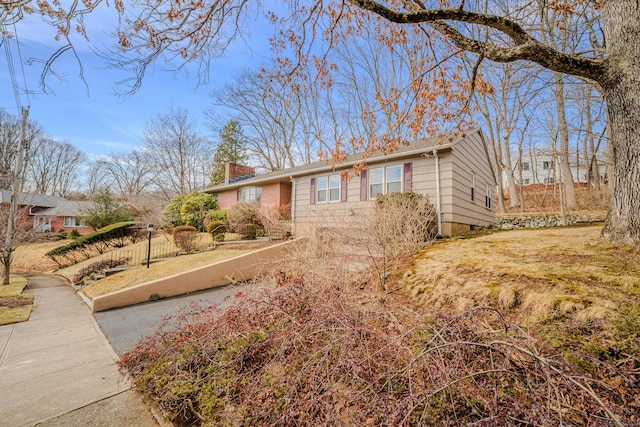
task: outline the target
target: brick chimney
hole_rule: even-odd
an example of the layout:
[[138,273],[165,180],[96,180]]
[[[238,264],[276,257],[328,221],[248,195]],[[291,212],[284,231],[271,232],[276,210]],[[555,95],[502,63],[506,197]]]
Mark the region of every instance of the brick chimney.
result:
[[225,166],[225,184],[235,182],[255,176],[255,168],[250,166],[242,165],[234,163],[227,163]]

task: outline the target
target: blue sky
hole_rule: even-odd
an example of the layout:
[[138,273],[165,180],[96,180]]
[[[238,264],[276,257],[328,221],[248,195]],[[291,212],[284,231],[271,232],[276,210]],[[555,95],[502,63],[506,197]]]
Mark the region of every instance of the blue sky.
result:
[[[253,39],[247,42],[240,40],[232,45],[226,56],[211,64],[210,85],[196,87],[197,80],[183,72],[178,74],[163,70],[163,64],[157,63],[145,76],[141,90],[133,96],[123,98],[115,95],[114,84],[125,76],[121,71],[107,69],[101,59],[91,51],[91,47],[100,47],[109,41],[103,33],[114,25],[115,13],[112,9],[103,8],[96,11],[87,21],[90,43],[79,40],[77,45],[82,59],[88,90],[79,77],[79,69],[74,57],[67,52],[55,65],[55,69],[64,75],[65,81],[61,82],[52,76],[47,80],[54,94],[21,94],[21,104],[30,106],[29,118],[42,124],[46,131],[56,139],[69,142],[92,157],[113,152],[126,152],[141,141],[142,131],[147,120],[166,110],[170,105],[187,107],[203,133],[210,134],[202,111],[209,107],[209,94],[212,89],[227,82],[244,67],[253,63],[259,64],[261,55],[268,55],[268,36],[273,30],[264,23],[256,23]],[[19,44],[28,90],[36,90],[42,66],[38,62],[30,66],[25,62],[30,58],[47,59],[56,49],[53,31],[36,16],[29,16],[17,26]],[[12,88],[7,58],[4,49],[0,54],[0,107],[13,114],[19,114]],[[17,45],[13,41],[11,47],[18,84],[23,91],[25,85],[19,61]]]

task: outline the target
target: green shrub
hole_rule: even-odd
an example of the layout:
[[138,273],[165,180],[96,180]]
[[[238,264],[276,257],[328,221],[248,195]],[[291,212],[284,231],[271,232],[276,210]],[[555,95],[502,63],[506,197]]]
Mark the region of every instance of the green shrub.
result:
[[74,229],[69,232],[68,237],[70,239],[74,239],[74,240],[80,237],[80,234],[77,229]]
[[[110,225],[102,228],[93,233],[81,236],[67,245],[58,247],[45,254],[60,266],[67,260],[67,264],[77,262],[77,254],[82,254],[85,259],[90,257],[92,252],[95,251],[102,253],[113,247],[121,247],[126,240],[133,240],[139,232],[140,222],[127,221]],[[60,236],[62,231],[66,239],[67,233],[62,230],[55,235]]]
[[63,240],[67,239],[68,235],[68,234],[64,229],[60,229],[57,233],[56,231],[55,237],[56,239]]
[[227,210],[221,210],[217,209],[219,210],[213,210],[208,212],[206,216],[206,219],[210,222],[217,221],[226,222],[227,220]]
[[226,226],[224,222],[220,221],[211,221],[207,226],[207,232],[212,235],[213,240],[216,242],[223,241],[225,237],[226,231]]
[[174,228],[172,233],[173,237],[174,243],[182,252],[189,253],[194,252],[197,247],[198,233],[195,227],[191,226],[178,226]]

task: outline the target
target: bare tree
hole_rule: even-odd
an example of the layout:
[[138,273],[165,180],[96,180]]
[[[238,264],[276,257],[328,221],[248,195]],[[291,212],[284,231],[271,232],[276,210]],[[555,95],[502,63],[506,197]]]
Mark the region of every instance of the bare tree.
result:
[[153,186],[159,170],[151,163],[148,153],[134,149],[127,153],[111,153],[107,156],[99,159],[97,163],[99,168],[103,169],[103,173],[110,177],[113,186],[117,188],[120,198],[131,201],[139,196],[146,190]]
[[81,171],[87,160],[86,154],[69,143],[65,142],[59,142],[47,137],[41,137],[34,141],[31,146],[26,172],[27,188],[37,193],[55,195],[65,197],[77,190]]
[[234,120],[238,122],[246,132],[246,144],[248,155],[264,170],[275,171],[305,163],[297,155],[301,131],[304,120],[301,99],[304,95],[297,90],[291,90],[266,74],[247,70],[234,78],[234,82],[212,93],[213,106],[207,114],[215,121],[215,107],[224,107],[230,109],[233,113]]
[[[10,114],[3,110],[0,110],[0,187],[5,188],[9,188],[12,178],[15,164],[21,129],[21,119]],[[24,135],[27,152],[24,153],[26,161],[30,158],[33,151],[33,147],[44,135],[43,128],[36,122],[27,120],[24,131]]]
[[475,93],[476,102],[480,113],[485,121],[485,127],[489,133],[490,151],[494,155],[493,163],[498,166],[494,170],[499,189],[498,199],[500,210],[505,212],[502,183],[504,174],[507,181],[507,186],[509,191],[510,207],[514,208],[522,205],[516,183],[516,166],[522,163],[521,157],[512,160],[512,153],[515,153],[517,148],[522,146],[522,139],[513,140],[517,137],[518,128],[527,127],[527,117],[531,115],[530,111],[535,107],[532,101],[536,100],[541,90],[541,84],[535,79],[540,70],[521,64],[508,63],[482,68],[482,79],[490,85],[490,89],[479,88]]
[[169,199],[174,194],[186,195],[197,189],[204,188],[209,182],[211,176],[214,151],[213,144],[204,138],[197,130],[195,120],[190,117],[187,109],[171,106],[164,112],[149,120],[144,129],[144,153],[149,159],[157,177],[157,185]]
[[85,186],[88,194],[94,194],[103,188],[110,188],[114,185],[113,178],[108,172],[102,163],[98,160],[89,164],[87,169]]

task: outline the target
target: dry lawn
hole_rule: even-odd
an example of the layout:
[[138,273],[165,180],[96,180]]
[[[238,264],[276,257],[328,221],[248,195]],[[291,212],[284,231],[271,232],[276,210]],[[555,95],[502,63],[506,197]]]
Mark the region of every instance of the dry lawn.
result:
[[72,240],[60,240],[60,241],[37,243],[30,243],[21,245],[14,251],[13,260],[11,267],[11,272],[22,273],[49,273],[54,271],[58,268],[57,264],[45,255],[49,251],[63,245],[70,243]]
[[29,294],[23,295],[22,293],[27,284],[27,280],[20,276],[10,276],[10,285],[0,285],[0,325],[3,325],[27,321],[29,319],[33,306],[33,295]]
[[408,287],[415,298],[423,305],[448,308],[460,311],[476,306],[492,305],[521,321],[541,321],[557,316],[569,316],[577,320],[603,319],[614,314],[621,306],[640,299],[640,252],[630,247],[599,241],[601,226],[588,227],[521,230],[495,233],[475,238],[450,240],[422,251],[412,258],[408,271],[404,270],[396,277]]
[[[105,278],[98,281],[84,288],[83,292],[87,297],[91,298],[113,292],[147,282],[153,280],[158,279],[234,257],[258,249],[260,245],[243,245],[242,248],[228,248],[224,246],[215,250],[193,254],[179,256],[162,261],[152,263],[149,269],[144,266],[139,266]],[[61,270],[59,273],[64,275],[71,274],[75,275],[78,269],[74,268],[71,271],[68,269]]]

